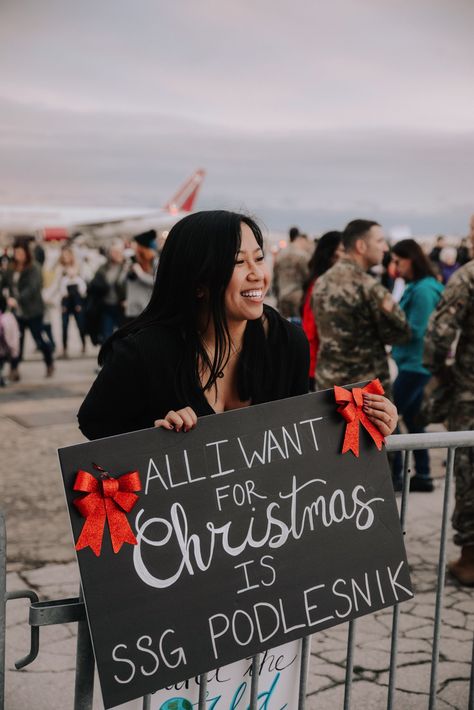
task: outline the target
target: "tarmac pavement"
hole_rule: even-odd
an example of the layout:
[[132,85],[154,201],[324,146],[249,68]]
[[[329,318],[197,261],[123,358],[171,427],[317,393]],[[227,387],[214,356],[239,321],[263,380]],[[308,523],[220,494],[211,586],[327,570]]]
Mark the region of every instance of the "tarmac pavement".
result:
[[[84,441],[75,421],[75,414],[94,377],[95,359],[89,356],[57,361],[55,377],[44,379],[44,364],[35,357],[21,365],[22,381],[0,390],[0,425],[2,483],[1,506],[6,513],[8,542],[8,590],[34,589],[41,599],[58,599],[78,595],[79,579],[56,453],[57,448]],[[440,524],[443,492],[443,451],[434,451],[432,457],[436,486],[435,492],[410,494],[406,544],[416,597],[401,606],[399,652],[395,707],[406,710],[427,708]],[[14,671],[14,661],[26,654],[29,648],[28,602],[21,600],[7,602],[7,635],[6,710],[54,710],[73,707],[76,629],[74,624],[41,628],[40,651],[37,660],[23,671]],[[474,590],[462,588],[448,578],[442,620],[437,709],[467,710],[474,626]],[[385,708],[388,682],[392,609],[387,609],[357,621],[352,709]],[[347,624],[313,635],[306,710],[334,710],[342,707],[346,652]],[[96,685],[95,710],[103,708]],[[448,548],[448,559],[457,553],[450,541]]]

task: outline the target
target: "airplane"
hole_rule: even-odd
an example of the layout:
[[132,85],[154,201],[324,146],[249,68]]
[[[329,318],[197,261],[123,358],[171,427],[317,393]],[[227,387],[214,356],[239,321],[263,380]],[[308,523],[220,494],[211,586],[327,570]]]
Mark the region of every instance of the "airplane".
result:
[[11,236],[29,234],[34,234],[46,241],[66,239],[83,232],[107,236],[107,232],[116,234],[118,225],[121,232],[132,232],[148,225],[164,227],[169,227],[185,215],[193,211],[194,204],[205,175],[205,170],[197,169],[162,208],[125,208],[45,207],[0,206],[0,232]]

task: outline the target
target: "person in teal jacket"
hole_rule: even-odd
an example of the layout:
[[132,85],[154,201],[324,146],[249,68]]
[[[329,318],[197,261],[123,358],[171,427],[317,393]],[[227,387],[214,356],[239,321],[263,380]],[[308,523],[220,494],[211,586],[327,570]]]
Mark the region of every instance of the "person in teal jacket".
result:
[[[393,346],[392,355],[398,367],[398,374],[393,386],[394,400],[399,412],[402,416],[409,433],[421,433],[425,430],[417,424],[417,417],[422,403],[424,387],[430,378],[430,373],[422,364],[424,345],[424,338],[430,316],[436,307],[444,287],[436,278],[434,270],[418,243],[412,239],[405,239],[392,246],[392,259],[398,275],[406,281],[406,287],[399,305],[405,313],[412,333],[410,341],[403,345]],[[428,450],[415,450],[415,474],[410,481],[410,490],[429,492],[433,490]],[[395,489],[401,490],[402,478],[402,463],[401,452],[395,455],[393,475]]]

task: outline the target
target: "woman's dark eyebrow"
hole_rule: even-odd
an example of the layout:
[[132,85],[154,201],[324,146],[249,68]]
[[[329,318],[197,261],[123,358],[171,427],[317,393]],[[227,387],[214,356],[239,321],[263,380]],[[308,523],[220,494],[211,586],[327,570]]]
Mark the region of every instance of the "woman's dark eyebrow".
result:
[[[251,253],[255,253],[261,251],[263,254],[263,249],[262,247],[258,247]],[[239,249],[237,253],[237,254],[242,253],[246,253]]]

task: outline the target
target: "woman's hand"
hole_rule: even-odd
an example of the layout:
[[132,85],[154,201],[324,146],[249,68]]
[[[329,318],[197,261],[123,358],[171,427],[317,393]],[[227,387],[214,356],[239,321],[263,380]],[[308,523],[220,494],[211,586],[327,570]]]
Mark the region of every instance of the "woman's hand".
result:
[[197,423],[197,415],[191,407],[186,407],[177,411],[172,410],[168,412],[164,419],[159,419],[154,422],[154,426],[158,428],[162,427],[169,430],[182,431],[186,432],[194,428]]
[[363,409],[368,418],[380,431],[384,437],[388,436],[395,430],[398,420],[398,412],[394,404],[384,396],[376,394],[369,394],[364,392],[363,395],[364,402]]

